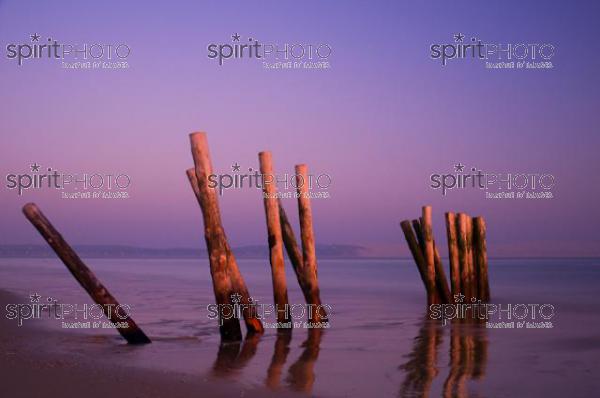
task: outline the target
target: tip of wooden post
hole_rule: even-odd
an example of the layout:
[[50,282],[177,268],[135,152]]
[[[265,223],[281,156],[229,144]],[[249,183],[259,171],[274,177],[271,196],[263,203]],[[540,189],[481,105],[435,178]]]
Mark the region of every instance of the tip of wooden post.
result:
[[22,209],[23,213],[27,215],[30,214],[32,214],[39,211],[39,210],[36,204],[32,202],[28,202],[30,203],[25,204]]
[[305,164],[298,164],[296,165],[295,166],[296,174],[303,174],[304,171],[305,173],[307,169],[307,165]]
[[260,161],[267,161],[272,159],[272,155],[270,151],[267,150],[259,152],[258,156]]
[[194,132],[189,134],[190,140],[192,142],[198,142],[205,141],[207,140],[207,136],[206,132]]

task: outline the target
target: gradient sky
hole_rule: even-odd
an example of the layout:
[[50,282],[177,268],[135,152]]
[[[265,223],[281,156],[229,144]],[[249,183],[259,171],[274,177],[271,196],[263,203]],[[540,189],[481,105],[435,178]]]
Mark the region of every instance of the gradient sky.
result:
[[[291,172],[295,163],[307,163],[311,169],[333,175],[332,199],[312,201],[317,242],[357,244],[406,254],[398,220],[419,216],[421,204],[433,204],[436,237],[444,241],[443,211],[453,210],[487,217],[488,244],[491,255],[600,255],[598,161],[600,107],[598,2],[428,2],[350,2],[256,3],[188,2],[178,4],[139,2],[26,2],[0,0],[0,35],[3,55],[0,63],[1,135],[0,244],[41,243],[39,236],[20,213],[21,205],[35,200],[68,240],[75,244],[118,244],[151,247],[203,247],[201,216],[183,171],[192,165],[187,134],[199,130],[208,131],[215,172],[226,172],[234,161],[245,167],[256,167],[258,151],[272,150],[277,173]],[[132,176],[131,199],[123,201],[68,201],[49,191],[28,192],[21,197],[5,188],[5,174],[24,172],[32,161],[64,171],[124,172]],[[480,191],[454,192],[445,197],[429,188],[429,174],[449,171],[456,161],[488,171],[553,173],[557,180],[554,199],[543,201],[486,201]],[[449,43],[457,32],[489,42],[542,42],[556,45],[555,69],[546,71],[486,70],[480,63],[456,61],[445,67],[428,58],[430,43]],[[5,57],[7,43],[26,43],[33,32],[68,43],[125,42],[132,48],[129,71],[64,71],[53,61],[30,62],[21,67]],[[267,42],[329,43],[332,47],[331,69],[323,71],[272,71],[250,62],[230,62],[221,67],[207,57],[206,44],[228,42],[233,33]],[[226,231],[233,246],[267,243],[261,195],[254,190],[229,191],[220,202]],[[286,200],[287,212],[296,213],[294,200]]]

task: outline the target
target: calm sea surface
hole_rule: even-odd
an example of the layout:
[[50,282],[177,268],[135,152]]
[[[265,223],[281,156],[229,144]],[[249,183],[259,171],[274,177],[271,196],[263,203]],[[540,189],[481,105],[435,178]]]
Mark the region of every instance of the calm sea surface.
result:
[[[91,259],[86,262],[120,302],[132,306],[132,317],[155,342],[148,346],[130,347],[123,344],[116,331],[108,329],[63,329],[59,320],[26,320],[23,327],[44,327],[59,333],[60,341],[53,349],[76,355],[96,355],[101,360],[195,374],[202,378],[225,378],[251,386],[265,385],[271,388],[299,390],[318,396],[345,397],[422,396],[427,393],[431,396],[513,397],[517,396],[578,397],[598,396],[600,384],[600,259],[491,259],[490,280],[493,304],[552,304],[555,310],[551,329],[491,329],[479,324],[452,323],[445,325],[427,319],[424,290],[413,261],[406,260],[320,260],[319,277],[323,301],[332,307],[331,328],[322,332],[296,328],[290,336],[268,328],[264,336],[221,347],[215,321],[208,319],[206,306],[214,301],[207,260],[160,259],[140,260]],[[92,302],[58,259],[0,259],[0,288],[13,292],[27,302],[31,293],[54,298],[61,303],[80,304]],[[270,269],[267,261],[241,259],[238,263],[253,297],[264,304],[272,302]],[[287,269],[290,303],[304,303],[292,271]]]

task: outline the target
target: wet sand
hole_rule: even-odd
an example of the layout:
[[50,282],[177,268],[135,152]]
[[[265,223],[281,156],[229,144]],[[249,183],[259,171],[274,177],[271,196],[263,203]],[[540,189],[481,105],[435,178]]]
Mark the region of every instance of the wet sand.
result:
[[[82,344],[81,349],[71,355],[56,348],[62,344],[65,335],[53,330],[46,330],[43,326],[35,327],[18,327],[16,323],[6,319],[3,315],[0,319],[0,374],[2,374],[2,389],[14,398],[23,397],[31,398],[52,396],[71,397],[181,397],[201,396],[212,397],[293,397],[298,395],[288,391],[273,392],[260,388],[254,388],[235,383],[231,380],[223,381],[197,375],[129,366],[123,363],[117,352],[112,358],[102,357],[89,345]],[[7,303],[22,302],[19,298],[5,291],[0,290],[0,304],[4,309]]]

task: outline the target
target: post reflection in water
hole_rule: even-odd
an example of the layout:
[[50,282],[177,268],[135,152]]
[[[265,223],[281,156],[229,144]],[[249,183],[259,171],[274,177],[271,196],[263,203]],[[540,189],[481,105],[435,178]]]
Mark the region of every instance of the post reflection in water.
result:
[[470,396],[467,381],[482,379],[485,375],[485,368],[487,360],[488,344],[486,333],[485,324],[472,321],[455,321],[449,326],[442,326],[438,321],[430,319],[427,315],[423,320],[411,352],[408,356],[408,360],[400,367],[406,374],[399,393],[399,397],[427,397],[430,393],[432,382],[440,372],[438,365],[438,353],[443,341],[444,331],[450,329],[449,356],[449,370],[443,385],[443,398]]
[[213,375],[219,377],[229,377],[236,374],[239,370],[243,369],[256,353],[258,344],[262,336],[259,334],[253,334],[251,335],[247,335],[242,344],[239,342],[220,344],[216,359],[213,368]]
[[265,384],[268,388],[275,389],[279,388],[282,370],[286,362],[290,350],[289,346],[292,339],[292,329],[284,330],[278,331],[274,347],[274,350],[269,367],[267,371],[267,376]]
[[[303,349],[296,361],[289,366],[288,373],[285,379],[286,385],[290,390],[311,393],[316,378],[314,367],[319,355],[321,341],[324,329],[307,329],[308,338],[300,345]],[[213,377],[229,378],[238,374],[256,354],[261,335],[249,335],[243,342],[220,344],[217,356],[212,368]],[[281,388],[281,381],[284,367],[288,358],[292,336],[292,330],[280,330],[277,334],[273,352],[264,385],[271,389]]]
[[308,338],[302,345],[304,349],[299,358],[289,367],[287,381],[291,389],[296,391],[311,392],[315,379],[314,366],[318,358],[323,331],[323,329],[315,328],[311,329],[308,329]]

